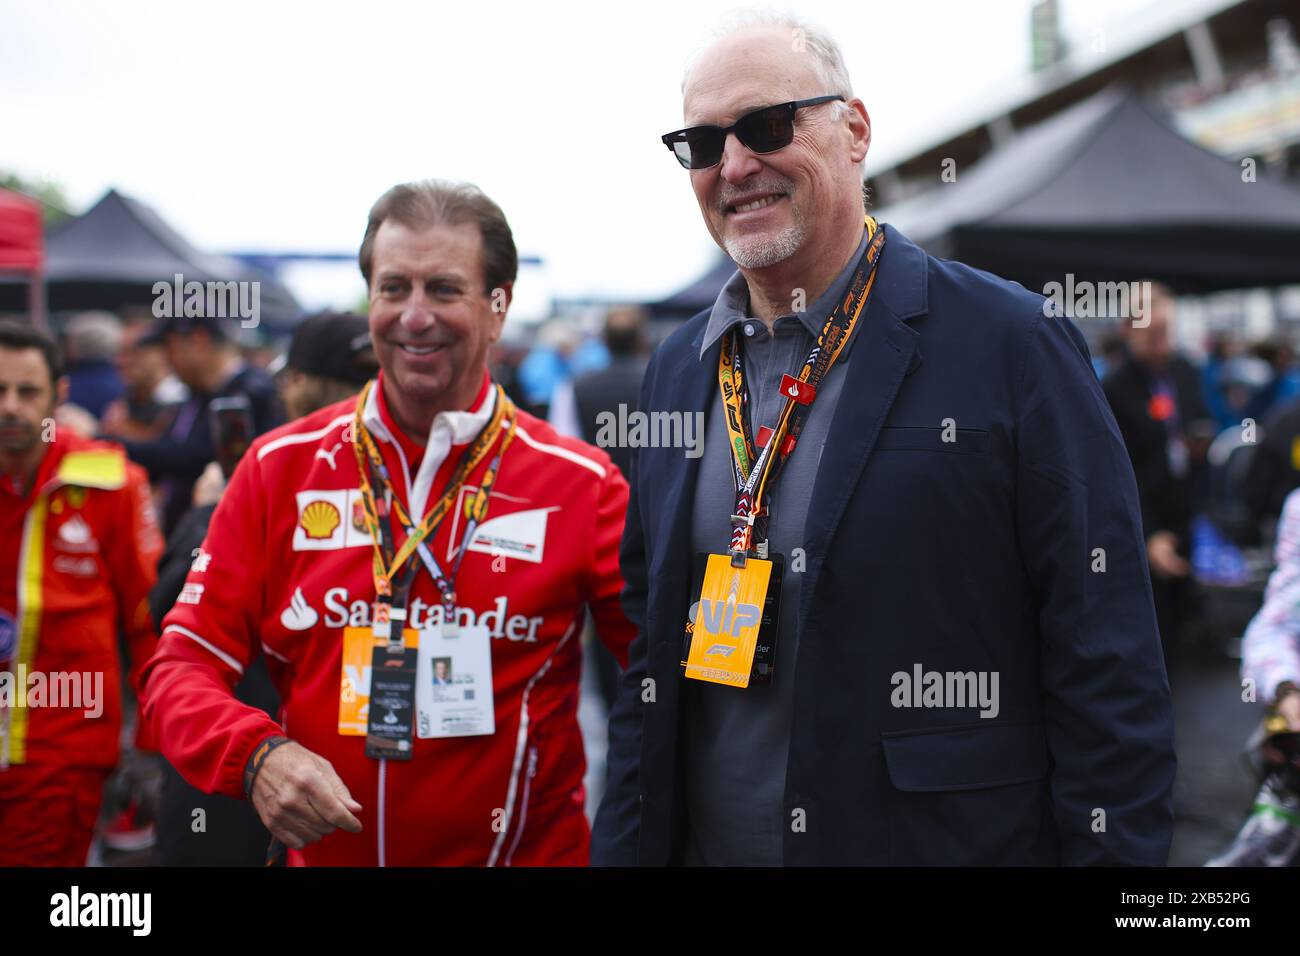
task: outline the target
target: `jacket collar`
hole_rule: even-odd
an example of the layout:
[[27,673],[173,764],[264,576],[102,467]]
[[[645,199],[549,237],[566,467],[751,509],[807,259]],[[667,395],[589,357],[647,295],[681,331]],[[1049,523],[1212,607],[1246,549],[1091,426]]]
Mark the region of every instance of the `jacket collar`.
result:
[[[906,322],[928,311],[927,278],[927,253],[892,226],[882,223],[886,238],[871,297],[873,303],[869,308],[869,313],[878,309],[877,302],[889,313]],[[702,363],[716,365],[718,356],[713,355],[712,364],[707,360],[721,333],[711,337],[713,309],[696,317],[700,324],[692,343],[693,354],[697,355]],[[743,285],[743,277],[737,272],[733,280],[738,278]],[[838,278],[831,288],[835,288],[840,283]]]
[[462,446],[471,442],[488,422],[494,413],[497,389],[491,388],[490,377],[485,368],[483,381],[474,405],[469,410],[449,410],[438,413],[433,420],[416,474],[411,476],[408,456],[404,450],[402,441],[397,438],[380,409],[380,395],[383,385],[382,371],[369,392],[362,414],[363,423],[371,434],[395,447],[402,466],[408,508],[412,516],[423,516],[435,475],[453,446]]
[[[750,318],[749,303],[749,290],[743,273],[738,269],[724,285],[711,311],[700,349],[701,357],[728,330]],[[831,312],[849,285],[867,247],[868,237],[864,227],[858,246],[846,265],[821,295],[805,310],[780,316],[778,320],[795,317],[814,338],[820,334],[823,321]]]

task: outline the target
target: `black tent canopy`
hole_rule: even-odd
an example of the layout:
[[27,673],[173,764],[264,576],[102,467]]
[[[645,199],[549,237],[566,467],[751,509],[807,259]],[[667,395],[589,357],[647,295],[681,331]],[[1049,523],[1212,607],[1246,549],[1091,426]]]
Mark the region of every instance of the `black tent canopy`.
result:
[[1180,291],[1194,292],[1300,283],[1300,190],[1256,168],[1252,179],[1241,165],[1223,158],[1186,139],[1131,91],[1112,87],[1023,132],[968,170],[958,170],[955,183],[941,183],[925,194],[881,210],[878,215],[937,256],[959,260],[1040,290],[1049,282],[1063,282],[1068,272],[1078,281],[1161,279]]
[[[303,311],[290,292],[276,279],[233,258],[201,253],[148,206],[111,189],[88,212],[55,228],[47,238],[47,292],[50,310],[115,309],[131,306],[151,307],[155,299],[154,284],[165,281],[171,287],[179,274],[185,282],[258,282],[259,320],[272,328],[291,328]],[[9,305],[16,287],[0,287],[0,311]],[[11,307],[22,308],[21,299]]]

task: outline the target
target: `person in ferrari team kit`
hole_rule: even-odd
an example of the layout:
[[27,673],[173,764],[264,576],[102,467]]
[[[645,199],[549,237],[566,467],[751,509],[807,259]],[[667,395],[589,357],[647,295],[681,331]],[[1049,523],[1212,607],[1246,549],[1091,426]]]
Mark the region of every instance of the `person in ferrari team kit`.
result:
[[[369,328],[381,371],[359,394],[257,438],[233,475],[178,601],[164,620],[158,652],[146,668],[143,706],[165,755],[185,778],[202,790],[249,798],[294,865],[586,865],[588,856],[583,744],[577,720],[581,629],[589,606],[601,638],[623,664],[634,630],[621,610],[618,549],[629,490],[606,453],[558,433],[512,404],[486,371],[488,350],[501,333],[517,271],[517,253],[508,223],[498,206],[473,185],[429,181],[393,187],[372,207],[359,258],[370,296]],[[280,723],[235,699],[230,690],[257,654],[265,654],[284,703]]]
[[[156,648],[147,599],[162,545],[144,470],[128,461],[120,446],[81,438],[56,423],[55,410],[68,394],[58,347],[47,334],[23,323],[4,322],[0,324],[0,866],[81,866],[86,863],[99,813],[104,783],[119,760],[123,703],[117,635],[124,631],[132,663],[130,678],[137,690],[140,670]],[[147,727],[137,725],[136,747],[151,749]]]

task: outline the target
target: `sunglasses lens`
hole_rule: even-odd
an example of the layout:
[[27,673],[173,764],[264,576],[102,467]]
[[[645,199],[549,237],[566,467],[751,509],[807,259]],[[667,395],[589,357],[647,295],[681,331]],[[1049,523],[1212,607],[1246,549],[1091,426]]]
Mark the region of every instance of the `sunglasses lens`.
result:
[[691,169],[707,168],[717,164],[721,160],[724,140],[720,130],[715,128],[698,128],[686,131],[684,144],[678,144],[677,151],[680,160],[684,146],[686,157],[682,164]]
[[684,168],[691,169],[691,149],[689,144],[683,141],[673,141],[671,144],[672,151],[679,162]]
[[793,138],[794,128],[792,111],[784,107],[775,107],[755,112],[747,115],[737,122],[736,129],[738,137],[745,146],[756,153],[765,153],[774,151],[789,145]]

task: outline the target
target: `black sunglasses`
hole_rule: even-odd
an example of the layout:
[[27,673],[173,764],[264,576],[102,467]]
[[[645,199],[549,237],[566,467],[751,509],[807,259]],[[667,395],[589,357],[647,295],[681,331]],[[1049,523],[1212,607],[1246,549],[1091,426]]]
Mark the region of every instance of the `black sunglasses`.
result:
[[702,125],[664,134],[661,139],[685,169],[704,169],[718,164],[722,160],[727,134],[734,132],[741,143],[755,153],[770,153],[789,145],[793,139],[795,113],[800,109],[836,100],[845,101],[843,95],[826,95],[761,108],[744,115],[729,127]]

